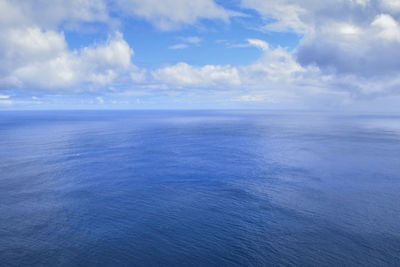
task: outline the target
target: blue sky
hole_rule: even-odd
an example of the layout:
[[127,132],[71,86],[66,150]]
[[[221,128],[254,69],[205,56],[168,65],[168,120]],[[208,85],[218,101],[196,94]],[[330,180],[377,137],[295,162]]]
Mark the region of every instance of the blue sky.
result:
[[86,0],[56,1],[38,0],[24,1],[0,0],[0,109],[203,109],[240,108],[326,110],[386,111],[393,112],[398,110],[400,71],[400,0],[308,0],[304,1],[286,0],[237,0],[233,1],[195,0]]

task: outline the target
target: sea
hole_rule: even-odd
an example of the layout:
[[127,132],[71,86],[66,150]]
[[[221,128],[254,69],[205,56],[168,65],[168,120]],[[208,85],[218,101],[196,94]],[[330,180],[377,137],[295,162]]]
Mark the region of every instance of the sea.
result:
[[226,110],[222,111],[4,111],[0,112],[0,266],[400,266],[400,116],[384,115],[335,114],[318,112]]

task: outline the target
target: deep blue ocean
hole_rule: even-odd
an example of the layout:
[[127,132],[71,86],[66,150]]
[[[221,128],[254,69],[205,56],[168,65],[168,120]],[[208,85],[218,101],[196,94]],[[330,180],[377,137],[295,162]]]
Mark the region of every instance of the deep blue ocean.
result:
[[267,265],[334,266],[400,266],[400,116],[359,116],[305,113],[245,111],[4,111],[0,113],[0,266],[263,266]]

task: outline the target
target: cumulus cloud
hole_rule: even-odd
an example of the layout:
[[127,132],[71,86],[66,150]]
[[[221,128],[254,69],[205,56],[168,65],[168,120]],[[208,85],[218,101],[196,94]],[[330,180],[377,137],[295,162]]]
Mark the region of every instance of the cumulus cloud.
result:
[[[311,104],[322,108],[339,106],[350,101],[355,96],[361,92],[369,95],[376,94],[381,88],[382,82],[370,82],[364,80],[361,84],[359,78],[352,76],[347,76],[340,80],[333,74],[324,72],[315,65],[302,65],[297,61],[295,51],[289,51],[281,46],[273,47],[264,40],[254,39],[247,39],[247,45],[260,49],[263,53],[258,60],[250,64],[234,66],[228,65],[216,65],[194,66],[184,63],[168,66],[151,72],[152,80],[158,88],[172,89],[181,88],[208,88],[207,92],[214,94],[216,98],[223,97],[225,101],[236,103],[260,105],[264,104],[277,105],[283,103],[298,107]],[[221,93],[216,94],[215,89],[229,92],[229,97]]]
[[264,89],[268,90],[281,89],[285,86],[293,86],[292,83],[311,73],[313,68],[302,67],[295,59],[292,53],[281,47],[271,48],[269,44],[265,41],[257,39],[247,39],[247,45],[256,47],[262,50],[262,55],[259,60],[251,64],[235,66],[227,65],[216,65],[194,66],[182,62],[177,64],[158,69],[151,72],[151,75],[154,81],[173,88],[196,87],[211,87],[211,86],[224,88],[235,87],[243,87],[251,89]]
[[274,49],[269,48],[268,43],[260,40],[249,40],[249,43],[263,49],[263,54],[259,60],[252,64],[241,67],[241,72],[244,77],[246,77],[246,84],[251,85],[254,87],[262,88],[271,87],[271,83],[290,84],[307,70],[297,63],[292,54],[282,47],[278,47]]
[[162,82],[176,87],[195,86],[193,87],[210,86],[220,86],[224,87],[235,86],[242,86],[252,88],[261,88],[270,89],[279,84],[289,84],[307,71],[298,63],[297,63],[292,53],[281,47],[271,48],[267,42],[257,39],[248,39],[247,41],[249,46],[254,46],[261,49],[263,53],[259,60],[251,64],[247,65],[234,66],[228,65],[207,65],[199,67],[189,65],[185,63],[180,63],[153,71],[152,75],[156,81]]
[[121,34],[117,32],[114,36],[110,37],[105,44],[86,47],[78,51],[69,51],[63,34],[52,31],[44,31],[36,27],[32,28],[12,29],[7,33],[8,39],[1,44],[4,49],[1,56],[3,64],[1,68],[2,80],[3,86],[29,87],[45,89],[61,89],[79,86],[84,83],[90,83],[103,85],[112,82],[122,73],[136,70],[131,62],[131,58],[133,51],[123,38]]
[[[243,37],[243,42],[235,47],[253,47],[259,49],[261,57],[248,65],[193,65],[183,62],[152,70],[141,69],[134,65],[131,59],[134,54],[133,50],[118,30],[109,29],[111,33],[106,41],[75,49],[69,47],[62,29],[78,29],[80,24],[92,23],[114,24],[116,19],[111,11],[147,20],[159,29],[168,31],[195,24],[204,19],[211,19],[229,23],[231,17],[239,14],[228,10],[213,0],[167,0],[163,1],[119,0],[112,1],[100,0],[86,0],[56,1],[38,0],[26,1],[0,0],[0,85],[0,89],[17,88],[27,88],[51,90],[93,90],[97,88],[108,88],[117,91],[112,84],[119,84],[126,88],[138,85],[142,88],[153,89],[184,89],[198,88],[225,92],[230,90],[231,96],[225,98],[237,102],[259,103],[266,102],[272,103],[280,99],[312,98],[317,95],[331,99],[365,98],[400,93],[400,80],[398,54],[400,50],[400,0],[307,0],[303,1],[289,0],[240,0],[241,7],[257,10],[264,23],[259,30],[270,32],[292,32],[301,37],[300,43],[294,50],[272,45],[263,40]],[[171,45],[169,49],[182,49],[191,46],[199,46],[202,40],[198,36],[175,37],[176,44]],[[16,100],[0,96],[3,106]],[[103,97],[99,96],[97,103],[109,103]]]
[[371,24],[372,27],[375,27],[378,39],[379,38],[388,41],[400,42],[400,27],[398,23],[391,15],[385,14],[379,14],[374,20]]
[[[20,1],[6,0],[0,0],[0,59],[2,63],[0,67],[0,89],[15,88],[27,88],[53,90],[63,89],[82,90],[86,88],[103,87],[119,80],[123,80],[124,84],[153,82],[148,80],[147,71],[137,67],[130,61],[134,51],[123,38],[120,32],[113,33],[105,43],[87,46],[77,50],[71,50],[68,46],[64,34],[59,28],[74,27],[82,23],[111,23],[113,19],[109,15],[109,6],[113,6],[118,11],[126,14],[145,18],[162,30],[169,30],[187,24],[193,24],[202,19],[217,19],[227,22],[234,13],[226,10],[212,0],[183,1],[183,0],[151,1],[119,0],[115,1],[95,0],[75,0],[67,1],[57,0],[50,2],[46,0]],[[204,67],[199,70],[195,79],[208,74],[213,76],[211,84],[218,83],[223,80],[225,68],[221,67]],[[198,45],[202,40],[196,36],[189,36],[180,38],[181,44],[172,45],[170,49],[177,49],[192,45]],[[162,77],[161,72],[152,76]]]
[[229,65],[224,66],[218,65],[208,65],[200,67],[191,66],[185,63],[178,63],[178,64],[153,71],[152,76],[155,81],[158,82],[169,85],[176,88],[180,88],[188,86],[193,87],[218,86],[236,86],[241,84],[238,71],[236,68]]
[[21,1],[0,0],[0,59],[0,88],[26,88],[55,90],[60,89],[85,89],[86,85],[104,86],[113,82],[122,76],[131,77],[132,80],[139,80],[142,72],[130,61],[134,51],[123,38],[122,33],[116,32],[111,35],[105,43],[88,46],[78,50],[70,50],[63,32],[59,31],[56,26],[62,23],[92,22],[105,21],[109,19],[104,2],[88,0],[56,1],[51,4],[47,1],[42,0],[26,1]]
[[242,0],[242,6],[249,8],[253,8],[264,18],[266,23],[262,30],[275,31],[293,31],[304,36],[294,54],[297,62],[304,68],[312,66],[321,70],[323,75],[330,77],[331,82],[324,85],[335,90],[347,90],[355,95],[377,93],[394,92],[396,87],[400,88],[398,81],[400,64],[396,56],[400,50],[400,26],[398,22],[400,7],[400,1],[394,0],[336,0],[318,1],[310,0],[306,1],[284,0],[273,1],[265,0]]
[[[261,49],[262,55],[258,60],[250,64],[246,65],[233,66],[229,65],[216,65],[192,66],[185,63],[181,63],[165,67],[152,72],[152,79],[161,87],[172,89],[181,88],[208,88],[208,91],[217,89],[230,92],[230,96],[223,95],[225,101],[230,101],[234,103],[263,104],[261,103],[276,104],[283,102],[287,103],[295,100],[302,102],[298,99],[312,99],[317,96],[320,98],[329,96],[331,102],[341,102],[346,95],[339,93],[332,93],[328,88],[327,84],[332,83],[332,78],[328,75],[324,75],[318,68],[311,66],[303,66],[297,62],[292,52],[287,51],[287,49],[280,47],[271,47],[266,41],[257,39],[247,39],[247,45]],[[221,97],[221,93],[217,94],[213,91],[216,98]]]
[[400,47],[400,27],[393,17],[387,14],[378,14],[364,25],[360,25],[343,22],[330,22],[320,26],[316,31],[305,36],[298,48],[298,58],[300,63],[304,65],[314,64],[325,70],[364,76],[373,76],[386,74],[397,71],[400,66],[398,61],[393,56]]

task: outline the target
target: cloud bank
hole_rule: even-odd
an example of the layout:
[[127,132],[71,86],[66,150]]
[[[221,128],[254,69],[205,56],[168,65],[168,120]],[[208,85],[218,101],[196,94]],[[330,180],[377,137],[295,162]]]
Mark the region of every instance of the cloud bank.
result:
[[[241,0],[235,10],[225,7],[223,2],[210,0],[192,0],[140,1],[134,0],[96,1],[92,0],[50,1],[42,0],[24,1],[0,0],[0,90],[40,90],[48,92],[99,92],[145,90],[160,94],[160,90],[174,91],[183,97],[187,92],[187,97],[212,93],[226,101],[239,102],[284,102],[299,101],[303,103],[327,102],[345,103],[355,100],[398,95],[400,91],[400,64],[397,56],[400,50],[400,0],[328,0],[324,1],[310,0],[301,1],[289,0]],[[249,64],[215,64],[195,65],[184,61],[150,69],[136,67],[134,60],[134,47],[125,40],[120,28],[125,18],[132,18],[147,21],[159,31],[172,32],[198,25],[201,21],[210,20],[222,22],[227,28],[236,15],[245,20],[248,9],[256,13],[263,23],[257,29],[270,35],[276,33],[293,33],[301,37],[297,48],[292,49],[270,44],[264,40],[243,36],[244,45],[260,51],[260,58]],[[70,29],[78,31],[88,25],[102,25],[110,31],[108,39],[73,49],[69,47],[63,30]],[[165,49],[182,49],[192,46],[199,46],[203,39],[196,36],[183,37]],[[1,98],[1,103],[11,103],[9,98]],[[243,53],[244,49],[236,48],[237,53]]]

